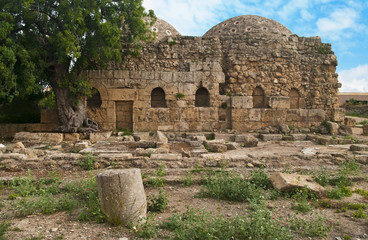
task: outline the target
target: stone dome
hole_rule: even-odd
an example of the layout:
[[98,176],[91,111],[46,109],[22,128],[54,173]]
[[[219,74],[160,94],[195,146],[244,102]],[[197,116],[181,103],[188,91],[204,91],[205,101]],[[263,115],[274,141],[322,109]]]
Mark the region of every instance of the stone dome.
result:
[[[157,18],[155,22],[152,26],[149,26],[150,31],[155,33],[156,34],[156,38],[155,41],[161,41],[163,38],[172,36],[173,37],[180,34],[174,27],[165,21],[161,19]],[[149,19],[146,19],[146,21],[149,21]]]
[[252,15],[242,15],[244,16],[239,16],[231,18],[220,23],[215,26],[208,31],[202,36],[207,37],[215,36],[232,35],[236,35],[243,34],[248,32],[253,33],[258,33],[263,32],[284,34],[288,36],[293,34],[290,30],[281,24],[273,20],[263,17]]

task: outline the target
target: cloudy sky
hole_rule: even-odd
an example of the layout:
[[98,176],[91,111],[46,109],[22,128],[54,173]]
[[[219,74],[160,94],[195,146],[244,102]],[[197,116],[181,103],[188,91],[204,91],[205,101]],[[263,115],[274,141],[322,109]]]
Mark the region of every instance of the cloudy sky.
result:
[[300,36],[321,36],[323,42],[332,44],[332,48],[337,56],[339,64],[337,68],[339,75],[339,80],[342,84],[341,92],[368,92],[368,0],[346,0],[342,1],[334,0],[144,0],[143,4],[146,9],[153,9],[158,17],[172,24],[182,35],[201,36],[212,27],[221,22],[229,18],[241,15],[257,15],[270,18],[279,22],[288,28],[294,33]]

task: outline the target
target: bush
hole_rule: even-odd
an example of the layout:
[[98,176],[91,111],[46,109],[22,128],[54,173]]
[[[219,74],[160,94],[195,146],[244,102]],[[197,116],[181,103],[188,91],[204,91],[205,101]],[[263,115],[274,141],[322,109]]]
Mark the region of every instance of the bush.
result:
[[161,187],[157,196],[153,195],[149,195],[148,211],[153,212],[162,212],[167,208],[168,204],[168,199],[165,194],[165,193]]
[[79,164],[84,170],[93,170],[94,168],[95,159],[93,155],[93,153],[89,153],[84,156],[84,159],[81,160]]

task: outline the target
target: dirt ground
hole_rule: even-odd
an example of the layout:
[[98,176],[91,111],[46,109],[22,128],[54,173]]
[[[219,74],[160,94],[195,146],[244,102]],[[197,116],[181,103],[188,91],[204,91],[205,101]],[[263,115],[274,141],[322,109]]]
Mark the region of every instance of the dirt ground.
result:
[[[67,212],[62,212],[49,215],[36,214],[25,217],[16,217],[11,209],[11,202],[8,198],[10,191],[7,187],[0,187],[0,202],[3,206],[0,210],[0,222],[10,223],[9,229],[5,234],[6,239],[64,239],[68,240],[77,239],[83,240],[88,239],[136,239],[133,230],[122,227],[114,227],[106,223],[100,224],[89,222],[79,222],[76,216]],[[339,161],[324,158],[322,154],[344,154],[348,152],[349,145],[338,145],[332,146],[318,145],[309,141],[281,142],[260,142],[258,147],[235,150],[224,153],[231,156],[244,155],[260,159],[264,156],[274,156],[276,160],[266,163],[265,172],[272,172],[279,171],[307,174],[324,168],[333,173],[337,173]],[[162,213],[156,214],[148,213],[156,222],[165,221],[174,213],[183,213],[188,206],[201,209],[230,218],[249,212],[249,204],[198,197],[202,187],[199,182],[203,173],[193,173],[193,184],[185,188],[182,184],[189,169],[167,169],[166,184],[163,188],[169,200],[169,207]],[[314,215],[324,216],[327,220],[328,224],[332,227],[327,236],[322,238],[315,238],[299,236],[295,239],[368,239],[368,226],[367,219],[353,217],[353,210],[340,211],[318,207],[318,202],[311,203],[315,206],[312,211],[307,213],[298,213],[292,209],[293,199],[281,197],[276,200],[266,200],[267,206],[272,212],[272,218],[285,221],[292,221],[294,217],[309,218]],[[360,172],[351,189],[363,189],[368,191],[368,183],[367,179],[368,167],[364,164],[359,164]],[[60,171],[59,175],[66,181],[89,177],[91,173],[95,175],[102,170],[84,171]],[[351,197],[346,197],[339,201],[368,204],[368,199],[354,193]],[[301,152],[306,149],[319,153],[321,157],[311,159],[300,157]],[[28,175],[27,171],[12,172],[0,171],[1,178]],[[241,169],[235,168],[236,172],[249,173],[258,168],[251,165],[247,168]],[[47,175],[49,171],[32,171],[33,176],[40,178]],[[145,195],[157,194],[158,188],[148,187]],[[143,173],[151,174],[154,169],[142,169]],[[160,235],[154,239],[163,239]],[[368,215],[368,209],[363,210]],[[283,156],[295,156],[286,158]]]

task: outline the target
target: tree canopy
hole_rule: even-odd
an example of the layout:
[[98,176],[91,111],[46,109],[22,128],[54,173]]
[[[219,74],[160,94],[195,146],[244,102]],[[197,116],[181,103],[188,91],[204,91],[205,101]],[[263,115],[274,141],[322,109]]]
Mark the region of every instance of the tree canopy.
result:
[[[47,85],[51,85],[55,92],[56,98],[65,97],[55,91],[56,88],[66,89],[75,98],[86,95],[90,89],[80,74],[84,69],[98,69],[105,68],[109,61],[121,61],[124,53],[133,53],[139,49],[139,43],[153,38],[143,19],[147,15],[154,17],[153,11],[146,13],[142,5],[142,0],[0,0],[0,102],[10,101],[16,96],[24,96],[38,91]],[[61,112],[66,112],[59,107],[59,118]],[[128,44],[123,49],[122,43]]]

